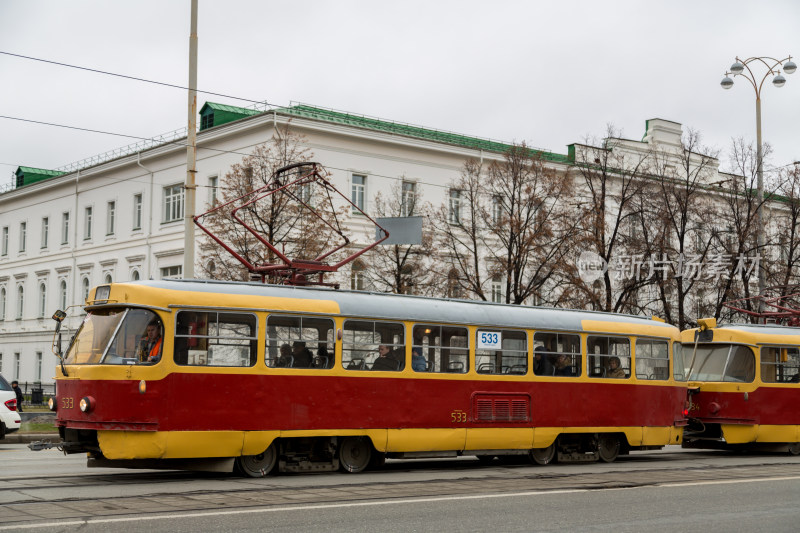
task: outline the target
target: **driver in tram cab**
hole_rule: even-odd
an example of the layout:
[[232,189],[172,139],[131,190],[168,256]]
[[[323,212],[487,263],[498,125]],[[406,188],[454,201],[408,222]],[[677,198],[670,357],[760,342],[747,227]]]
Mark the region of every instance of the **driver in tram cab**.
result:
[[145,336],[141,339],[140,354],[140,361],[147,363],[155,363],[160,360],[163,340],[161,333],[161,324],[158,319],[154,319],[146,325]]

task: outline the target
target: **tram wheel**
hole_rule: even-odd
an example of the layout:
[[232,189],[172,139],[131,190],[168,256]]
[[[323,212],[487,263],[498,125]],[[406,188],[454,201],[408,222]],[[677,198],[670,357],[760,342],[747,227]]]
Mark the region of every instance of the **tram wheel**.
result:
[[340,470],[353,473],[359,473],[366,469],[370,462],[372,449],[369,440],[363,437],[344,437],[339,444],[339,454]]
[[262,454],[242,456],[235,459],[235,468],[241,473],[249,477],[263,477],[269,474],[275,467],[277,460],[277,455],[274,443],[273,442]]
[[551,445],[545,448],[535,448],[530,450],[529,455],[531,462],[540,465],[547,465],[553,462],[556,456],[556,444],[554,441]]
[[793,456],[795,456],[800,455],[800,443],[790,443],[788,446],[788,453]]
[[619,438],[614,435],[609,435],[603,434],[598,436],[598,441],[597,448],[599,459],[604,462],[609,463],[614,461],[618,457],[621,446]]

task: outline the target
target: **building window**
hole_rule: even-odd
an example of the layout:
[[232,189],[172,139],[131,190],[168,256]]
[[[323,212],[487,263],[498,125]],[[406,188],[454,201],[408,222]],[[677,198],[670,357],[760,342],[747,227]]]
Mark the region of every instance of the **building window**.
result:
[[21,353],[17,352],[14,355],[14,372],[13,376],[14,376],[13,380],[19,380],[20,376],[20,354]]
[[160,269],[161,279],[177,278],[178,279],[182,278],[182,265],[178,265],[176,266],[164,267]]
[[65,280],[61,280],[59,288],[59,310],[65,310],[67,306],[67,284]]
[[43,353],[41,352],[36,352],[36,368],[35,381],[41,382],[42,377],[42,373]]
[[140,280],[140,275],[138,270],[134,269],[131,274],[131,279],[132,281],[136,281]]
[[24,288],[21,284],[18,288],[17,310],[17,314],[16,319],[21,320],[22,319],[24,310]]
[[61,241],[61,244],[68,244],[69,240],[69,228],[70,216],[69,212],[63,212],[62,215]]
[[84,240],[88,240],[92,238],[92,214],[93,208],[90,206],[85,208],[84,229]]
[[5,319],[6,301],[6,290],[3,286],[3,288],[0,288],[0,321],[3,321]]
[[493,196],[492,201],[491,219],[494,224],[500,223],[502,216],[502,201],[501,197],[497,196]]
[[39,303],[38,318],[45,318],[46,308],[46,285],[43,281],[39,286]]
[[115,221],[116,201],[111,201],[107,203],[107,235],[113,235],[115,232]]
[[20,222],[20,236],[19,249],[20,253],[25,252],[26,248],[27,226],[27,222]]
[[88,299],[90,288],[90,282],[88,277],[83,277],[82,280],[82,294],[83,300],[85,303]]
[[179,184],[177,185],[169,186],[164,188],[163,199],[163,223],[171,222],[179,220],[183,218],[183,211],[184,193],[183,186]]
[[405,217],[412,216],[415,211],[415,203],[416,197],[415,192],[415,183],[407,181],[402,181],[401,200],[401,216]]
[[460,224],[461,220],[460,212],[461,210],[461,191],[459,190],[451,189],[449,192],[449,199],[448,220],[450,224]]
[[133,201],[133,230],[140,230],[142,226],[142,202],[143,198],[142,194],[135,194]]
[[112,276],[110,273],[106,273],[104,277],[104,284],[111,284],[113,281]]
[[491,296],[492,302],[498,303],[502,302],[502,289],[501,278],[498,276],[493,276],[491,283]]
[[449,298],[462,298],[461,286],[458,273],[455,269],[451,269],[448,275],[446,296]]
[[8,254],[9,232],[9,228],[6,226],[2,228],[2,256],[7,256]]
[[364,265],[359,260],[353,264],[351,271],[351,290],[365,290],[365,286]]
[[[365,196],[366,176],[353,174],[352,177],[352,183],[351,200],[355,207],[359,209],[363,211],[365,210]],[[359,211],[357,209],[353,209],[354,213]]]
[[209,179],[209,198],[208,202],[211,207],[215,207],[217,203],[218,183],[218,176],[210,176]]
[[48,244],[49,230],[49,217],[43,217],[42,220],[41,246],[41,248],[47,248]]

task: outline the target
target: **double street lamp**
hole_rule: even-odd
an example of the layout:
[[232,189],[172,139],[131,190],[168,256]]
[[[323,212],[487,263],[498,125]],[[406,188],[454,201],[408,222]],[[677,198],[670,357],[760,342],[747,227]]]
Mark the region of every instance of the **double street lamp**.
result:
[[[769,57],[752,57],[741,61],[737,56],[735,63],[730,66],[721,83],[723,89],[729,89],[734,85],[734,81],[730,76],[742,76],[751,84],[755,91],[756,97],[757,158],[757,176],[758,202],[756,214],[758,254],[761,254],[765,243],[764,230],[764,224],[762,220],[762,206],[764,199],[763,172],[763,160],[761,126],[761,91],[766,80],[771,77],[773,86],[780,88],[786,84],[786,78],[780,73],[792,74],[798,69],[790,56],[781,60]],[[758,290],[761,297],[759,305],[759,311],[763,311],[763,299],[765,287],[764,269],[759,263],[758,274]],[[751,63],[767,70],[759,82],[758,78],[751,67]]]

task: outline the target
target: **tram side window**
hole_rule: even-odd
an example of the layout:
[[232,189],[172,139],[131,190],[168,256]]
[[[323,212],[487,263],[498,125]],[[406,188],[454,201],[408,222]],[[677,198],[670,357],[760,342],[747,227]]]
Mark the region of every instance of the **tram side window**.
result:
[[[466,373],[469,369],[469,341],[468,330],[462,327],[435,325],[422,325],[418,324],[413,327],[413,342],[412,351],[419,351],[425,361],[425,371],[441,373]],[[421,365],[415,369],[423,367]]]
[[[487,374],[506,374],[523,375],[527,373],[527,336],[524,331],[506,330],[477,330],[476,335],[476,359],[475,364],[478,373]],[[492,349],[480,348],[486,344],[498,344],[499,348]]]
[[362,320],[345,320],[342,343],[342,363],[346,370],[366,370],[399,371],[405,367],[405,342],[404,327],[402,323],[383,322]]
[[554,376],[580,376],[582,367],[580,340],[579,335],[548,332],[536,332],[534,336],[534,353],[539,356],[539,360],[534,360],[534,371],[535,375]]
[[741,382],[752,382],[755,378],[755,364],[754,355],[751,349],[746,346],[733,346],[731,352],[731,354],[725,372],[725,377],[724,381]]
[[770,346],[768,347],[762,347],[760,351],[761,357],[761,378],[764,383],[798,383],[800,380],[800,352],[797,346]]
[[631,376],[631,360],[630,339],[623,337],[601,336],[587,336],[587,352],[589,376],[599,378],[613,378],[624,379]]
[[334,322],[330,319],[311,317],[276,315],[272,314],[267,318],[266,364],[270,367],[329,369],[335,364]]
[[648,339],[636,339],[635,350],[635,364],[636,376],[638,379],[651,380],[667,380],[669,376],[669,359],[668,342]]
[[685,381],[687,371],[684,351],[683,347],[680,343],[674,342],[673,345],[673,374],[675,381]]
[[178,365],[201,366],[246,367],[255,365],[257,355],[257,320],[253,314],[241,313],[206,311],[181,311],[177,314],[174,359]]

